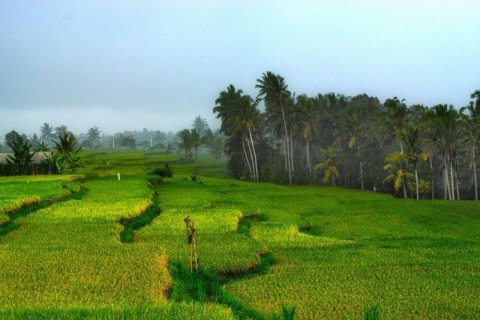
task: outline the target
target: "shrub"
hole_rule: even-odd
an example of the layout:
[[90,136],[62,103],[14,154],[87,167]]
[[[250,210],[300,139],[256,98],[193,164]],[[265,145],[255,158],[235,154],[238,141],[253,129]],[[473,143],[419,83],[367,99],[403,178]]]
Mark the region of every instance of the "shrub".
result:
[[158,168],[153,171],[153,174],[159,175],[161,177],[172,177],[173,175],[173,171],[167,163],[166,165],[165,163],[164,168]]

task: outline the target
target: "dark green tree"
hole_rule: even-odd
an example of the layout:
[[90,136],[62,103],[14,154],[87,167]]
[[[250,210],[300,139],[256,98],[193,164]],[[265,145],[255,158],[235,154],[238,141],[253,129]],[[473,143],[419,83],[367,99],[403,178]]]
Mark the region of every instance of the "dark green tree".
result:
[[55,143],[55,158],[58,170],[60,173],[64,173],[66,170],[70,170],[73,174],[80,166],[80,160],[79,153],[81,150],[81,148],[77,146],[76,140],[73,134],[69,133],[64,133]]

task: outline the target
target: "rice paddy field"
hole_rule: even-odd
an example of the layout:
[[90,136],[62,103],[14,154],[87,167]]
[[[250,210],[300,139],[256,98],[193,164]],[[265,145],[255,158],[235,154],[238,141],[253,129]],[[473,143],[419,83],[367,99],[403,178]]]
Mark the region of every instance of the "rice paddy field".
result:
[[[281,318],[282,305],[295,309],[295,319],[364,319],[366,306],[378,306],[381,319],[480,319],[480,205],[474,202],[420,201],[395,199],[388,195],[320,186],[286,186],[248,183],[226,177],[225,163],[202,154],[197,162],[183,164],[176,155],[153,152],[84,152],[80,175],[0,178],[0,319],[262,319]],[[183,219],[189,215],[197,229],[197,247],[201,272],[191,277],[182,276],[189,267],[185,225]],[[168,162],[173,169],[173,178],[160,178],[150,173]]]

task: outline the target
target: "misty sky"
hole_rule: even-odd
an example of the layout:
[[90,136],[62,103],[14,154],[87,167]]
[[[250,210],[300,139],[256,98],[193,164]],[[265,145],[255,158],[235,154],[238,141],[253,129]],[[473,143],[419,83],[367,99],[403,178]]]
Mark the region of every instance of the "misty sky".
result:
[[284,76],[291,92],[310,94],[336,92],[352,96],[363,92],[379,97],[381,101],[394,96],[406,99],[407,104],[420,103],[430,106],[439,103],[453,104],[458,107],[468,104],[470,94],[480,86],[480,1],[207,1],[37,1],[1,0],[0,5],[0,132],[2,136],[12,129],[29,134],[37,132],[43,121],[55,126],[65,124],[76,133],[85,132],[94,124],[106,133],[128,129],[176,130],[190,126],[197,115],[205,117],[214,128],[219,126],[211,111],[218,93],[231,83],[254,97],[257,93],[254,82],[268,69]]

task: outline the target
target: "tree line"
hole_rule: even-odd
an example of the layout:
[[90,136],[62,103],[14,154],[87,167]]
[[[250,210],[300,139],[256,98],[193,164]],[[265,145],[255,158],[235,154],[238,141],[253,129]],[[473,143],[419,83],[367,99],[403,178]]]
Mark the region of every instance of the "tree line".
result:
[[[418,104],[407,106],[404,100],[394,97],[381,102],[378,98],[363,94],[351,97],[336,93],[319,94],[315,96],[297,95],[291,92],[282,76],[269,71],[264,73],[255,83],[259,94],[253,98],[231,85],[221,92],[215,102],[214,112],[221,121],[220,131],[226,136],[225,150],[229,158],[228,166],[231,176],[256,181],[270,181],[279,183],[341,185],[348,188],[388,192],[400,197],[420,199],[478,199],[477,163],[480,137],[480,90],[474,92],[468,105],[458,110],[451,105],[441,104],[430,107]],[[259,109],[259,104],[262,100],[266,108],[262,113]]]
[[[5,134],[5,148],[0,143],[0,148],[11,153],[6,158],[0,154],[0,175],[58,174],[68,171],[74,172],[80,165],[78,153],[84,149],[140,149],[161,150],[167,153],[177,152],[178,153],[185,152],[185,161],[196,161],[199,148],[204,147],[217,159],[222,157],[223,151],[224,136],[218,131],[212,131],[205,120],[199,116],[193,121],[192,129],[184,129],[175,134],[171,132],[167,133],[158,130],[126,131],[106,136],[97,126],[93,126],[85,133],[76,136],[64,125],[55,127],[45,122],[40,128],[40,135],[34,134],[30,137],[13,130]],[[192,150],[196,150],[194,158]]]
[[[80,163],[79,153],[82,149],[77,144],[75,136],[69,132],[65,132],[58,136],[58,140],[53,141],[54,147],[49,149],[42,142],[34,149],[30,140],[24,136],[12,131],[7,136],[6,142],[12,153],[7,156],[4,162],[0,162],[0,176],[22,175],[43,174],[56,174],[69,172],[73,173],[81,166]],[[36,154],[40,156],[34,162],[34,157]]]

